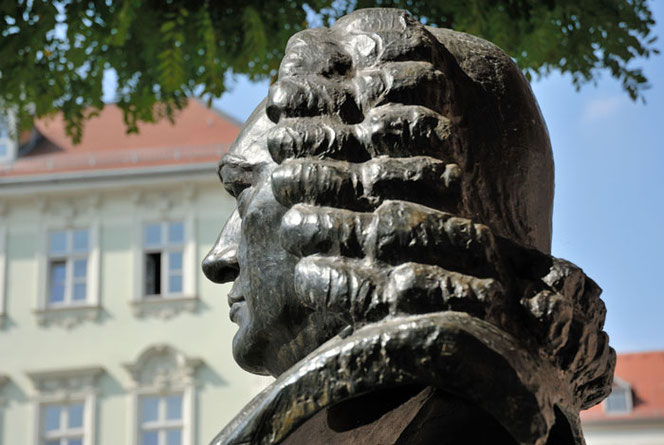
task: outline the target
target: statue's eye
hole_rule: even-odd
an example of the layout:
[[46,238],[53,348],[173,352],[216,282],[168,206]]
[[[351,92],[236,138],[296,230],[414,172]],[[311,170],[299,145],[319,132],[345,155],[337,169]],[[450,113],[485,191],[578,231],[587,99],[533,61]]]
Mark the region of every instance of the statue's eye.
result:
[[236,200],[238,210],[241,216],[244,215],[248,202],[249,191],[251,188],[252,184],[250,180],[252,176],[247,174],[247,170],[237,169],[233,169],[232,167],[224,166],[220,171],[220,175],[223,185],[227,192],[233,196]]
[[222,183],[227,192],[235,198],[237,199],[244,190],[251,186],[248,182],[242,181],[227,180]]
[[230,190],[231,195],[235,197],[235,198],[239,198],[240,195],[245,189],[249,187],[249,184],[243,184],[235,182],[230,185],[231,191]]

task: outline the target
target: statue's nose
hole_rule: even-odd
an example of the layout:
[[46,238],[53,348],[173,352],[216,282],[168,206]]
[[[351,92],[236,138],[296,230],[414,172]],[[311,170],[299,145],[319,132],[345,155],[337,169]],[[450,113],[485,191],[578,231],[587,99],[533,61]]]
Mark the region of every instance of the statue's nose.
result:
[[207,254],[202,263],[202,269],[207,278],[216,283],[223,283],[235,280],[239,274],[239,266],[237,256],[241,221],[237,209],[230,217],[219,234],[218,238],[210,252]]

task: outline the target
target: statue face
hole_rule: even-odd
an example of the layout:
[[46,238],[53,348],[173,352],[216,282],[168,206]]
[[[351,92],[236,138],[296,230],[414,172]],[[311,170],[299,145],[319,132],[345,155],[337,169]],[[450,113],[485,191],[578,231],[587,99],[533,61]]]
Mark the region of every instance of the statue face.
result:
[[233,353],[236,360],[244,369],[256,373],[278,375],[322,342],[320,326],[325,325],[295,299],[293,288],[293,272],[298,259],[283,249],[280,243],[279,230],[282,217],[287,209],[275,200],[271,185],[271,173],[277,165],[267,151],[266,134],[274,125],[265,114],[265,106],[261,103],[249,119],[228,153],[222,160],[219,173],[224,186],[236,199],[238,208],[225,224],[214,247],[203,261],[203,269],[207,277],[216,283],[235,282],[228,296],[231,320],[240,326],[233,340]]
[[285,210],[273,197],[270,185],[270,173],[276,165],[266,149],[266,134],[272,124],[264,113],[264,108],[259,106],[252,115],[220,165],[219,174],[224,186],[236,199],[238,208],[225,224],[214,247],[205,259],[203,265],[204,272],[213,281],[221,283],[235,281],[228,297],[231,320],[240,326],[233,340],[233,351],[236,361],[244,368],[253,372],[263,371],[261,350],[270,339],[269,335],[280,313],[279,304],[284,294],[288,294],[292,288],[292,274],[283,273],[292,268],[294,260],[275,241],[280,220]]

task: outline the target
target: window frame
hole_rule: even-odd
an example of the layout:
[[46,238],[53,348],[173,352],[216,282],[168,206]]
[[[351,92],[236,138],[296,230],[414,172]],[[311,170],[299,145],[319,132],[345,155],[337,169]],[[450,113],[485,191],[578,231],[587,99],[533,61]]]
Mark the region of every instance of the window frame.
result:
[[[157,445],[168,445],[166,435],[169,431],[176,430],[180,431],[181,445],[184,441],[184,395],[182,391],[175,392],[151,394],[153,393],[146,393],[139,395],[138,402],[137,418],[138,432],[138,441],[140,445],[144,445],[142,441],[143,433],[157,431],[158,439]],[[146,422],[142,419],[142,401],[147,398],[158,398],[158,409],[157,420]],[[180,417],[176,420],[169,420],[167,417],[167,397],[180,396]]]
[[[141,418],[141,400],[146,397],[164,397],[180,393],[182,397],[181,414],[181,445],[195,445],[196,441],[195,403],[197,390],[195,377],[197,369],[203,364],[202,360],[188,357],[176,349],[166,344],[156,344],[143,351],[133,363],[123,365],[131,377],[131,385],[127,388],[128,406],[128,430],[127,445],[142,445],[141,440],[142,425]],[[158,373],[153,373],[156,363],[160,364]]]
[[[49,230],[48,235],[48,241],[49,245],[47,249],[48,254],[46,307],[51,309],[87,306],[91,298],[88,280],[90,273],[90,230],[86,228],[71,228],[60,230]],[[65,267],[64,293],[62,302],[55,302],[51,301],[53,283],[52,270],[52,265],[57,262],[64,262]],[[74,291],[77,278],[75,275],[75,267],[76,261],[85,260],[86,264],[85,282],[85,298],[80,300],[74,299]],[[64,233],[66,238],[66,250],[61,253],[55,253],[51,252],[50,245],[51,236],[55,233]],[[87,248],[83,251],[76,252],[73,247],[74,241],[74,232],[86,231],[87,240]]]
[[99,377],[104,373],[104,369],[98,365],[94,367],[79,368],[49,371],[27,372],[28,376],[32,382],[33,390],[31,397],[33,416],[32,414],[33,445],[46,445],[46,432],[44,428],[45,414],[46,407],[56,405],[71,405],[77,403],[83,404],[82,423],[82,445],[94,445],[95,441],[96,411],[96,403]]
[[[195,232],[195,215],[192,209],[186,208],[187,211],[170,211],[170,205],[157,211],[141,206],[143,194],[138,193],[135,199],[136,209],[133,225],[134,229],[133,248],[133,292],[129,302],[134,315],[138,317],[149,317],[167,320],[185,312],[195,312],[199,306],[199,298],[197,293],[198,281],[197,247]],[[163,292],[153,295],[146,295],[146,251],[162,252],[161,247],[151,246],[147,250],[144,246],[145,234],[145,227],[150,224],[159,224],[163,227],[175,222],[182,223],[183,227],[183,241],[177,244],[177,249],[182,255],[181,281],[182,285],[182,291],[178,293]],[[162,254],[162,268],[168,268],[168,259],[163,259],[166,255]],[[167,235],[166,229],[161,228],[162,237]],[[167,280],[167,274],[162,274],[162,280]]]
[[[41,422],[39,426],[40,430],[40,438],[41,444],[45,445],[52,441],[58,441],[60,445],[68,445],[70,439],[81,439],[82,444],[85,439],[85,400],[66,400],[66,401],[46,403],[40,405],[41,412],[40,417]],[[59,420],[59,429],[55,431],[50,432],[46,429],[44,424],[47,417],[45,413],[48,408],[54,406],[60,407]],[[82,405],[81,422],[81,426],[73,428],[67,426],[70,414],[70,407],[75,405]],[[65,428],[61,428],[64,424]]]
[[[177,298],[181,297],[185,294],[184,283],[184,261],[186,245],[185,226],[185,220],[169,220],[167,221],[147,221],[143,223],[141,240],[142,258],[142,282],[141,287],[143,291],[141,297],[142,300],[158,299]],[[151,294],[147,294],[146,255],[160,253],[160,293]],[[172,292],[170,289],[169,276],[170,278],[170,253],[180,253],[181,257],[181,266],[180,270],[181,283],[179,292]],[[149,246],[145,244],[146,239],[145,234],[146,227],[152,225],[159,225],[161,242],[157,245]],[[168,241],[169,228],[171,224],[182,224],[182,241],[175,243]]]
[[[100,241],[101,223],[100,216],[96,213],[90,218],[83,218],[79,221],[74,222],[73,218],[77,213],[71,206],[55,204],[45,204],[42,213],[45,223],[40,226],[37,253],[37,291],[34,309],[37,323],[42,326],[57,325],[67,328],[71,328],[84,321],[97,321],[101,312],[100,303],[100,296],[101,254]],[[88,230],[88,240],[86,282],[86,298],[75,304],[50,304],[51,272],[51,260],[57,256],[51,256],[49,246],[51,233],[61,231],[75,231],[78,230]],[[73,275],[73,263],[70,271]]]

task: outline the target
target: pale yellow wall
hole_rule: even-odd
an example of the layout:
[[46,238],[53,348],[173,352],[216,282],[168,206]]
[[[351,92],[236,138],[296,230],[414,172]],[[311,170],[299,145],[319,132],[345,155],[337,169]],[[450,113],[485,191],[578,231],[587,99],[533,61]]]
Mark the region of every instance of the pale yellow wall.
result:
[[[262,383],[255,377],[241,370],[231,358],[231,340],[236,328],[229,320],[226,295],[230,287],[211,284],[203,275],[198,264],[213,243],[222,224],[234,207],[234,203],[212,176],[210,181],[195,184],[187,202],[179,202],[181,184],[165,182],[145,188],[135,187],[126,190],[96,191],[93,205],[79,207],[73,221],[91,221],[95,215],[101,215],[101,258],[100,293],[102,312],[98,322],[85,321],[70,329],[59,326],[39,327],[33,312],[37,289],[37,251],[44,218],[52,218],[57,227],[58,216],[49,216],[49,204],[87,196],[55,192],[40,200],[32,196],[9,199],[4,223],[7,227],[6,318],[0,333],[0,372],[11,379],[0,392],[6,402],[4,408],[0,407],[0,445],[30,445],[32,441],[30,402],[32,387],[26,372],[94,366],[102,366],[105,371],[99,382],[100,390],[97,401],[97,421],[96,444],[117,445],[126,443],[127,388],[130,383],[129,375],[122,365],[134,361],[150,344],[167,343],[193,358],[201,358],[205,364],[197,372],[196,443],[205,444],[255,394]],[[154,215],[155,196],[163,192],[175,198],[166,213],[180,214],[193,212],[195,216],[196,254],[196,286],[201,300],[195,313],[183,312],[167,320],[151,317],[140,318],[134,315],[131,308],[133,269],[132,242],[137,219]],[[135,195],[143,189],[146,195]]]
[[612,425],[588,425],[584,427],[584,433],[587,445],[664,445],[664,423],[660,421],[649,422],[647,421],[637,421],[632,423],[618,422]]

